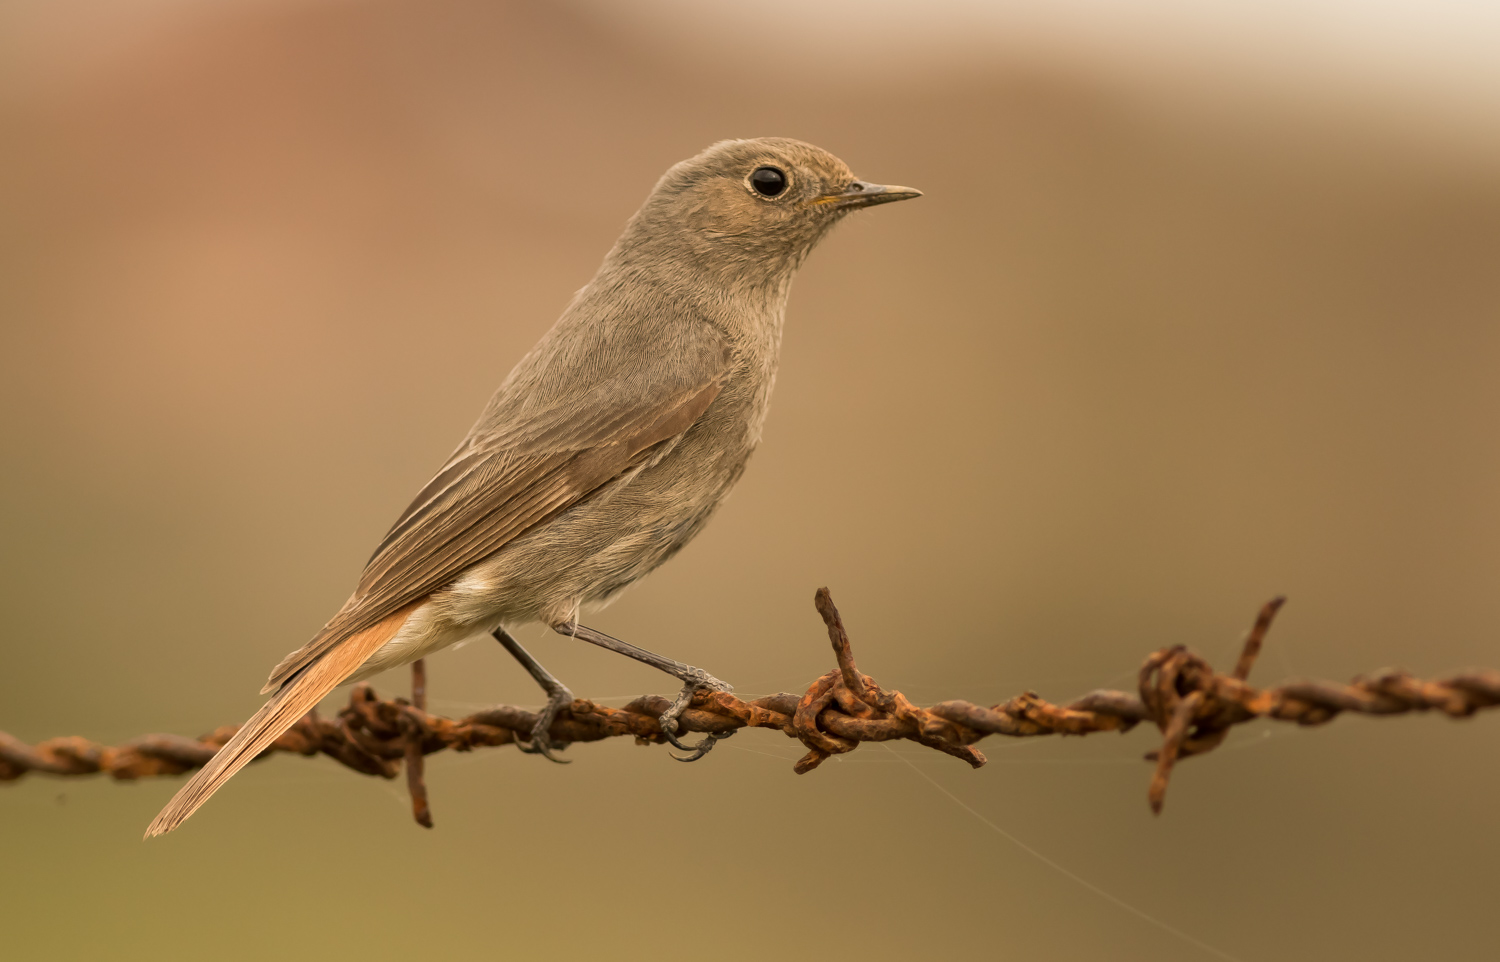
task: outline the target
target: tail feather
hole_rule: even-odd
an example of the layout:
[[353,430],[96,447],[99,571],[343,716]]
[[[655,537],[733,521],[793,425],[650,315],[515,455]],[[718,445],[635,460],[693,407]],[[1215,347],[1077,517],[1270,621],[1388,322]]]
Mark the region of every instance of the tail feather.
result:
[[270,699],[205,766],[182,787],[148,827],[145,837],[159,836],[174,829],[189,817],[231,777],[268,747],[341,682],[355,671],[377,650],[396,634],[409,616],[425,599],[406,606],[376,624],[353,635],[329,650],[273,695]]

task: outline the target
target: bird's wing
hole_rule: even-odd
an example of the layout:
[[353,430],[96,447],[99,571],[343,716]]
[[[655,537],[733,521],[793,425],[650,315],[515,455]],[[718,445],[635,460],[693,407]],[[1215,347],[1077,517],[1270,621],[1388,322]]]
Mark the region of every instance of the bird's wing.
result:
[[463,571],[526,531],[547,520],[643,462],[654,447],[687,431],[716,398],[731,362],[729,351],[719,342],[683,371],[681,363],[663,383],[649,369],[620,372],[634,383],[628,386],[599,382],[570,401],[522,416],[490,435],[472,434],[400,517],[368,563],[353,597],[310,643],[287,656],[272,672],[264,691],[275,691],[339,643],[413,602],[453,582]]

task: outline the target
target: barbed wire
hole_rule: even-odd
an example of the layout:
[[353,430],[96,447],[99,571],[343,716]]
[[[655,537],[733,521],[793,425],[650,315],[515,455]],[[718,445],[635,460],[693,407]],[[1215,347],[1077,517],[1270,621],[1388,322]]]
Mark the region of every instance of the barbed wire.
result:
[[[1138,694],[1099,689],[1065,705],[1052,704],[1030,690],[991,708],[956,699],[921,708],[858,670],[842,620],[826,587],[814,600],[827,628],[837,664],[800,694],[782,693],[746,701],[726,692],[699,692],[678,720],[679,730],[724,738],[743,728],[777,729],[801,742],[808,750],[793,766],[798,774],[809,772],[831,756],[855,750],[862,742],[910,740],[961,759],[977,769],[986,759],[973,745],[987,736],[1027,737],[1127,731],[1146,721],[1162,732],[1162,745],[1145,756],[1156,763],[1147,797],[1159,814],[1176,763],[1219,747],[1233,727],[1262,717],[1309,726],[1326,724],[1344,712],[1381,716],[1435,710],[1457,719],[1500,704],[1500,671],[1476,668],[1427,682],[1399,669],[1385,669],[1356,677],[1348,684],[1299,680],[1260,690],[1246,682],[1284,598],[1273,599],[1261,609],[1232,672],[1220,675],[1207,661],[1182,645],[1157,650],[1146,659],[1138,674]],[[529,743],[538,715],[513,706],[497,706],[455,720],[426,712],[424,663],[414,664],[412,699],[382,699],[368,684],[355,685],[345,708],[332,718],[310,711],[263,753],[325,754],[356,772],[393,779],[405,768],[417,823],[433,826],[423,774],[423,757],[441,751]],[[180,774],[204,765],[238,730],[226,725],[196,740],[169,734],[148,735],[109,747],[76,736],[50,739],[32,747],[0,730],[0,781],[15,781],[30,772],[75,776],[105,773],[120,780]],[[631,735],[640,744],[665,742],[658,719],[672,703],[668,697],[647,694],[618,709],[579,698],[559,714],[549,730],[554,742],[574,743]]]

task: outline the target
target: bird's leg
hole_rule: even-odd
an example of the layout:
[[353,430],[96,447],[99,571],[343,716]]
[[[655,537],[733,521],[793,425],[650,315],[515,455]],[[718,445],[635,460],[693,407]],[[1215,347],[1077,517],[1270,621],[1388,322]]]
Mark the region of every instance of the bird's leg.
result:
[[552,753],[554,749],[566,748],[566,743],[553,743],[550,733],[550,727],[561,709],[571,704],[574,698],[572,692],[552,675],[515,639],[502,627],[497,627],[491,634],[528,672],[547,693],[548,700],[531,731],[531,744],[529,748],[518,743],[518,749],[524,753],[539,753],[551,761],[567,765],[568,760],[558,758]]
[[690,703],[695,692],[701,690],[733,692],[733,687],[700,669],[651,652],[570,620],[552,626],[560,634],[579,639],[627,656],[678,678],[684,685],[670,707],[658,718],[662,734],[673,746],[690,753],[687,757],[671,756],[681,761],[694,761],[706,754],[719,739],[733,734],[733,730],[720,734],[709,733],[696,745],[684,744],[677,736],[677,720]]

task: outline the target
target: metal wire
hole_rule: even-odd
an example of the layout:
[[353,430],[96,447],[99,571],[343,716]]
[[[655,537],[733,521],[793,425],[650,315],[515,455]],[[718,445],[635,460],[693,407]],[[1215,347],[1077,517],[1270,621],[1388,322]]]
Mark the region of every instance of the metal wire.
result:
[[[1123,732],[1149,720],[1163,733],[1160,747],[1145,757],[1157,763],[1147,798],[1159,814],[1176,762],[1218,748],[1232,727],[1262,717],[1308,726],[1325,724],[1344,712],[1385,715],[1435,710],[1457,719],[1500,704],[1500,671],[1476,668],[1427,682],[1395,668],[1364,674],[1346,685],[1317,681],[1293,681],[1259,690],[1246,682],[1283,598],[1264,605],[1231,674],[1219,674],[1207,661],[1180,645],[1151,653],[1139,671],[1138,694],[1100,689],[1066,705],[1055,705],[1029,691],[992,707],[951,700],[923,708],[857,670],[847,634],[827,589],[818,590],[815,603],[827,626],[837,665],[800,694],[783,693],[746,701],[724,692],[699,692],[678,721],[680,731],[726,736],[742,728],[776,728],[808,748],[793,770],[805,774],[833,755],[851,752],[863,742],[908,739],[961,759],[977,769],[986,759],[973,744],[990,735],[1017,737]],[[415,820],[430,828],[432,823],[420,761],[428,753],[529,742],[537,715],[513,706],[497,706],[456,720],[425,712],[425,677],[419,663],[414,672],[414,699],[381,699],[369,685],[355,685],[347,706],[331,719],[310,711],[263,753],[325,754],[357,772],[395,779],[405,760]],[[146,735],[117,746],[104,746],[76,736],[51,739],[32,746],[0,731],[0,781],[17,780],[31,771],[64,776],[104,773],[121,780],[182,773],[204,765],[238,730],[228,725],[196,740],[174,735]],[[549,728],[554,742],[570,743],[632,735],[641,744],[664,742],[657,719],[672,703],[665,696],[647,694],[618,709],[577,698]]]

